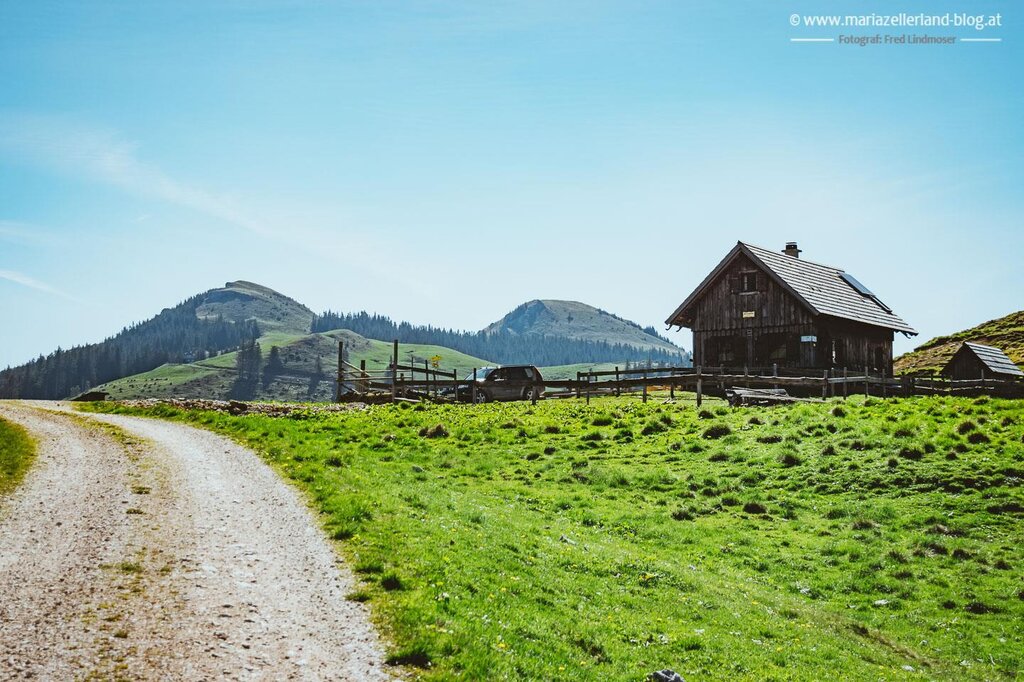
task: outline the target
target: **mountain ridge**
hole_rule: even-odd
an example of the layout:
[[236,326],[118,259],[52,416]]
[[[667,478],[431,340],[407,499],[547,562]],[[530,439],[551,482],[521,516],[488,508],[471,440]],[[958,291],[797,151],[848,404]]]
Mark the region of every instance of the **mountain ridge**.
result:
[[682,352],[681,348],[657,334],[653,327],[643,328],[638,324],[596,307],[577,301],[554,299],[534,299],[518,306],[499,320],[481,330],[485,333],[503,332],[520,335],[555,336],[590,341],[597,340],[648,349],[655,349],[671,352]]

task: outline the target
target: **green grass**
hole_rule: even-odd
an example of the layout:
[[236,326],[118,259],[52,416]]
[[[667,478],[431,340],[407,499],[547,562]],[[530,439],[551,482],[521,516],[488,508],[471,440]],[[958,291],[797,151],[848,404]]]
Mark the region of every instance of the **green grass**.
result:
[[[296,419],[155,410],[149,413],[210,427],[249,445],[307,494],[362,582],[352,597],[366,602],[393,645],[390,660],[412,664],[423,679],[531,679],[640,680],[651,670],[671,667],[690,679],[899,679],[927,678],[1015,679],[1024,664],[1024,492],[1024,409],[1018,401],[923,398],[729,410],[606,398],[587,406],[580,401],[490,404],[485,406],[381,406],[357,413]],[[427,437],[439,423],[449,436]]]
[[34,458],[36,449],[34,441],[24,429],[10,422],[0,419],[0,495],[9,492],[20,482]]

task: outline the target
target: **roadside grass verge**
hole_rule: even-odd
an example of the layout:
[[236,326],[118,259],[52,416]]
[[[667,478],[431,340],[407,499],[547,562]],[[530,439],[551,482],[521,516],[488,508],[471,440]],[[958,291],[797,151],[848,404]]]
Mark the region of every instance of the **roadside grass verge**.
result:
[[[360,412],[279,418],[182,411],[164,406],[129,412],[174,419],[213,429],[253,448],[308,495],[362,583],[350,597],[367,603],[392,645],[388,658],[424,679],[642,680],[653,669],[672,668],[688,679],[767,680],[964,678],[1016,679],[1024,666],[1024,411],[1022,402],[955,398],[867,399],[767,408],[694,407],[625,398],[524,404],[379,406]],[[115,405],[96,404],[92,409],[130,411]]]
[[36,448],[34,441],[23,428],[6,420],[0,419],[0,496],[14,489],[24,476],[35,456]]

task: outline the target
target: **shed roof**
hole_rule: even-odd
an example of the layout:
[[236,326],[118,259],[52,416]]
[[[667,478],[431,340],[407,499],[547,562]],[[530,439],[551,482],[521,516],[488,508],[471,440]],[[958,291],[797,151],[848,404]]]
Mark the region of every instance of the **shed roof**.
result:
[[762,266],[765,271],[802,303],[815,315],[827,315],[915,335],[916,331],[886,306],[879,299],[841,269],[821,264],[742,242],[738,243],[718,265],[676,310],[666,323],[680,325],[686,311],[704,292],[724,269],[741,253]]
[[[965,348],[974,354],[985,366],[990,371],[995,374],[1015,376],[1024,376],[1024,373],[1001,349],[972,342],[965,342],[961,350]],[[950,364],[954,361],[951,359]]]

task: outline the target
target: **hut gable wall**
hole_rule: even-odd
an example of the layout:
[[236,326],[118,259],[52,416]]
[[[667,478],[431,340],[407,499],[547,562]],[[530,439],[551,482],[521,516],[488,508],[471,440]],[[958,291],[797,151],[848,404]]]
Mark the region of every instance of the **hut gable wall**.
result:
[[[971,352],[966,345],[962,345],[945,368],[943,373],[956,380],[980,379],[986,375],[984,371],[985,367],[975,354]],[[987,375],[991,378],[991,372]]]
[[[719,276],[699,300],[695,302],[692,328],[706,332],[773,328],[813,325],[813,318],[807,308],[757,265],[741,253]],[[743,292],[744,274],[753,273],[756,281],[756,290],[752,292]]]

